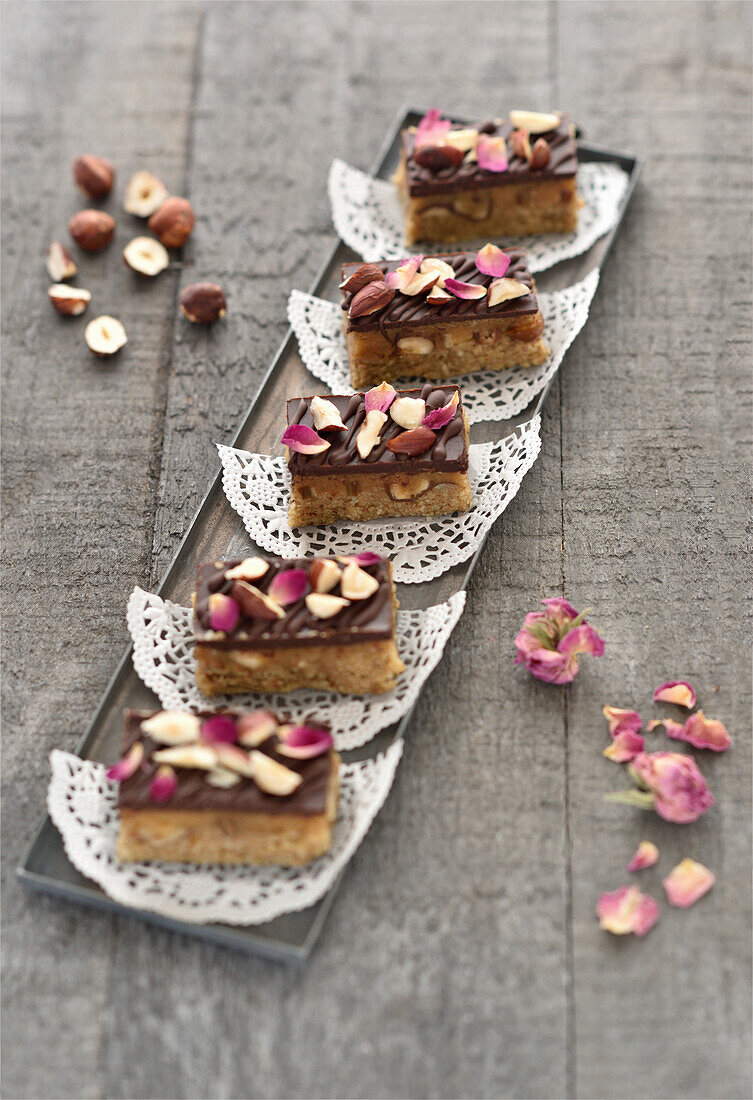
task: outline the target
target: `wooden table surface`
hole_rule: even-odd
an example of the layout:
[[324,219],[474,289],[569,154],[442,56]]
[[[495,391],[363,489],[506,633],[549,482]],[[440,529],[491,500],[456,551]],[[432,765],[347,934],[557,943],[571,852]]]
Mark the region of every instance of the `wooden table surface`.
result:
[[[750,328],[750,5],[734,3],[7,3],[3,5],[4,890],[4,1082],[6,1097],[742,1097],[750,1095],[750,558],[746,555],[751,417]],[[352,864],[316,951],[303,969],[288,968],[23,891],[14,871],[44,807],[50,748],[75,746],[127,642],[123,608],[132,586],[157,584],[217,466],[213,442],[229,440],[283,334],[288,291],[307,287],[333,240],[324,180],[333,155],[367,166],[401,103],[445,105],[477,116],[529,105],[569,108],[590,140],[644,154],[648,165],[591,311],[545,406],[542,455],[488,541],[460,624],[419,705],[395,789]],[[102,365],[82,345],[83,320],[60,321],[46,302],[45,248],[83,203],[71,184],[70,162],[88,150],[113,159],[121,189],[132,170],[149,167],[193,202],[199,219],[184,267],[135,292],[119,255],[130,229],[121,216],[116,246],[83,264],[99,311],[121,315],[131,338],[117,362]],[[623,774],[602,758],[607,701],[655,713],[650,694],[662,680],[688,677],[708,714],[723,719],[736,741],[729,755],[701,761],[718,803],[699,823],[682,828],[601,800]],[[660,878],[684,855],[705,861],[719,878],[711,895],[687,913],[663,905],[661,921],[644,941],[599,931],[593,908],[599,893],[627,882],[626,861],[644,836],[657,840],[662,863],[638,880],[663,901]],[[563,594],[591,615],[608,646],[567,691],[540,684],[512,664],[514,632],[543,596]],[[176,310],[179,287],[199,278],[218,280],[228,290],[229,317],[210,332],[189,327]]]

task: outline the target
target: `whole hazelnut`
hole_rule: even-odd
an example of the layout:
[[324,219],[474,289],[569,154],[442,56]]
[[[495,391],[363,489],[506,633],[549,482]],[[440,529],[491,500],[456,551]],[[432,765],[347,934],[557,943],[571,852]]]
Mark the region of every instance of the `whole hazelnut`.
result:
[[84,251],[93,252],[98,251],[105,247],[112,241],[115,229],[115,221],[110,215],[102,211],[91,209],[87,209],[79,212],[70,219],[68,228],[72,238]]
[[226,301],[223,291],[218,285],[209,283],[198,283],[187,287],[180,293],[180,306],[183,313],[190,322],[209,324],[225,316],[226,310]]
[[177,197],[168,197],[149,219],[148,226],[164,246],[170,248],[178,248],[182,246],[191,234],[195,223],[195,216],[190,203],[185,198]]
[[109,194],[113,186],[115,175],[115,171],[111,163],[105,159],[94,155],[84,155],[77,158],[73,163],[73,176],[78,187],[91,198],[100,199]]

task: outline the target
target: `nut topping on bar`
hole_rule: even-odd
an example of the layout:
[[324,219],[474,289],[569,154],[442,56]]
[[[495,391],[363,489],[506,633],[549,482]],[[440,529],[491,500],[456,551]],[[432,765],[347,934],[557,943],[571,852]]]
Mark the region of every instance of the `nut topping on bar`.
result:
[[244,581],[235,581],[232,586],[230,598],[235,601],[241,611],[246,615],[252,618],[274,621],[285,617],[285,611],[278,601],[262,592],[257,588]]
[[411,430],[417,428],[422,422],[426,413],[426,402],[421,398],[402,397],[396,400],[390,408],[390,416],[397,424],[406,429]]
[[227,571],[226,576],[228,580],[237,580],[252,581],[260,578],[266,574],[269,568],[269,563],[259,557],[246,558],[236,567]]
[[503,302],[523,296],[531,292],[528,287],[514,279],[508,278],[502,278],[494,281],[491,285],[489,291],[489,306],[495,306]]
[[340,579],[340,589],[344,597],[350,600],[360,600],[368,598],[378,590],[378,581],[354,562],[350,562],[345,568]]
[[533,147],[530,160],[530,167],[534,170],[540,170],[547,166],[551,157],[551,148],[544,137],[538,139]]
[[439,272],[439,278],[435,287],[440,289],[444,289],[444,282],[446,278],[455,278],[455,270],[449,263],[437,257],[428,257],[423,259],[419,269],[422,273],[431,272]]
[[218,755],[214,748],[198,743],[181,745],[158,750],[152,754],[152,758],[155,762],[176,767],[190,768],[202,770],[210,770],[216,766],[218,759]]
[[309,578],[313,591],[317,593],[327,593],[337,585],[340,580],[340,569],[336,562],[331,559],[317,559],[312,563],[309,573]]
[[414,429],[406,432],[386,442],[386,447],[395,453],[406,454],[410,456],[417,456],[425,452],[435,444],[437,436],[434,432],[425,426],[421,425]]
[[200,719],[194,715],[181,712],[161,711],[141,723],[141,730],[154,740],[166,745],[176,746],[196,741],[199,737],[201,725]]
[[312,399],[310,409],[314,422],[315,427],[317,431],[330,430],[346,430],[346,426],[342,421],[339,411],[332,403],[321,397],[317,396]]
[[361,290],[356,293],[352,300],[349,311],[349,317],[354,318],[370,314],[382,308],[391,302],[394,297],[395,291],[389,287],[384,281],[370,283]]
[[375,409],[373,409],[366,413],[363,425],[359,431],[356,441],[358,452],[362,460],[367,457],[378,443],[381,431],[388,418],[386,414]]
[[514,127],[525,130],[534,135],[552,131],[559,126],[561,119],[560,114],[550,113],[540,113],[523,110],[510,110],[510,122]]
[[340,284],[339,288],[342,292],[346,292],[355,294],[371,282],[382,281],[383,274],[380,268],[374,264],[370,263],[364,263],[357,270],[353,272],[349,278]]
[[307,595],[305,599],[306,607],[313,616],[318,619],[328,619],[333,617],[350,604],[350,600],[329,594],[315,592]]

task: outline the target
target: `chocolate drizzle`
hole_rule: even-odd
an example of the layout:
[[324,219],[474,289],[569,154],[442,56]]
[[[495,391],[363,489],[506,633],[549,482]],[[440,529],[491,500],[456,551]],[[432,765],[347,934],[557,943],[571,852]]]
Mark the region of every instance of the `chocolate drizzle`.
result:
[[564,114],[557,129],[543,134],[531,135],[531,144],[542,136],[550,146],[550,161],[543,169],[532,170],[527,160],[514,153],[509,138],[514,128],[508,120],[495,121],[478,127],[480,132],[506,138],[508,165],[506,172],[493,172],[480,168],[477,163],[462,161],[459,165],[449,166],[435,172],[418,164],[413,155],[415,135],[408,130],[402,132],[402,144],[410,196],[415,196],[530,182],[575,177],[577,170],[577,146],[571,131],[570,117]]
[[[149,795],[149,787],[159,765],[151,759],[152,752],[167,747],[156,742],[140,730],[141,722],[156,712],[126,711],[123,744],[124,756],[138,739],[144,744],[144,761],[133,775],[119,784],[118,806],[124,808],[172,811],[195,810],[218,811],[236,811],[273,814],[290,813],[309,815],[320,814],[325,811],[327,791],[332,764],[332,750],[310,760],[296,760],[276,752],[277,737],[273,736],[260,746],[259,750],[302,776],[302,784],[289,796],[275,796],[262,791],[253,780],[241,777],[240,782],[229,788],[214,787],[207,782],[207,772],[203,770],[175,767],[178,785],[173,796],[165,803],[156,803]],[[202,713],[199,717],[208,718],[210,713]]]
[[[528,268],[525,248],[504,248],[503,252],[511,258],[505,277],[514,279],[532,288],[530,294],[490,307],[488,303],[488,295],[481,299],[462,299],[454,297],[440,303],[429,302],[425,295],[406,295],[398,290],[389,304],[374,313],[348,320],[346,330],[358,332],[379,329],[384,331],[401,326],[434,324],[458,321],[497,319],[536,313],[539,309],[532,276]],[[459,281],[489,286],[495,277],[482,274],[475,264],[477,251],[440,254],[431,257],[443,260],[452,266]],[[342,282],[346,280],[360,264],[344,264],[342,268]],[[401,261],[377,263],[385,274],[396,269]],[[343,294],[342,309],[347,312],[353,295]]]
[[[382,559],[375,564],[361,566],[380,583],[377,591],[366,599],[352,602],[331,619],[318,619],[310,613],[303,598],[285,607],[285,618],[272,621],[256,619],[243,615],[232,632],[216,637],[210,626],[209,596],[218,592],[229,595],[234,581],[226,579],[226,571],[239,564],[239,560],[198,564],[194,624],[196,643],[216,648],[253,650],[329,644],[351,644],[393,638],[392,580],[389,561]],[[284,559],[264,556],[271,565],[266,574],[252,584],[266,594],[275,575],[283,570],[296,569],[308,570],[315,559]],[[340,596],[339,583],[330,593]]]
[[[367,457],[362,460],[357,449],[357,437],[365,417],[365,394],[358,393],[351,395],[327,395],[326,399],[337,406],[347,431],[322,431],[321,435],[332,445],[325,451],[312,456],[290,451],[288,463],[293,476],[317,476],[347,473],[349,468],[358,473],[411,473],[441,471],[465,471],[468,467],[468,455],[461,401],[448,425],[436,431],[436,441],[429,450],[415,457],[390,451],[385,444],[406,430],[387,415],[388,419],[382,428],[379,441]],[[424,398],[427,412],[445,406],[459,388],[454,385],[439,386],[426,382],[421,389],[398,390],[398,397]],[[312,397],[289,400],[287,404],[288,424],[302,424],[314,428],[313,419],[309,410]]]

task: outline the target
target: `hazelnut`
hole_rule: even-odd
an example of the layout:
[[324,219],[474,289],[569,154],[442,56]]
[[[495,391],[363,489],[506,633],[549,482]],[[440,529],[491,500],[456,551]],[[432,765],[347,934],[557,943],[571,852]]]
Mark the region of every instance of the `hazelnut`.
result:
[[386,445],[388,449],[394,453],[405,454],[412,457],[422,454],[431,449],[436,441],[436,433],[422,424],[413,429],[402,433],[394,438],[387,441]]
[[91,298],[90,292],[82,288],[78,288],[63,284],[55,284],[48,289],[48,294],[53,305],[59,314],[66,316],[79,316],[84,312]]
[[279,603],[246,581],[238,580],[233,583],[230,594],[235,601],[240,607],[243,614],[249,617],[268,621],[272,621],[285,618],[285,611]]
[[126,331],[120,321],[107,315],[102,315],[89,322],[85,331],[85,341],[92,352],[101,357],[107,357],[113,355],[123,347],[127,341]]
[[60,283],[75,276],[77,272],[77,267],[68,251],[60,242],[54,241],[48,248],[46,261],[47,271],[54,283]]
[[152,755],[152,759],[155,763],[202,770],[211,770],[218,764],[217,755],[213,748],[199,743],[177,745],[155,751]]
[[348,313],[349,318],[354,319],[361,316],[369,315],[387,306],[395,296],[395,291],[387,286],[386,282],[383,280],[371,282],[355,294],[351,301]]
[[450,264],[436,257],[428,257],[422,261],[419,271],[423,273],[432,272],[440,274],[436,285],[441,289],[444,289],[444,282],[446,278],[455,278],[455,271]]
[[524,110],[510,110],[510,122],[515,128],[527,130],[529,134],[535,135],[556,130],[562,120],[558,114],[533,112]]
[[461,163],[464,158],[464,151],[452,145],[442,145],[440,146],[423,146],[415,151],[414,158],[417,163],[431,172],[435,173],[449,167],[454,167]]
[[103,158],[92,155],[84,155],[77,158],[73,164],[73,176],[78,187],[89,197],[95,199],[100,199],[109,194],[113,186],[115,176],[115,172],[111,163]]
[[529,164],[532,170],[539,170],[544,168],[549,163],[551,156],[551,149],[545,138],[539,138],[535,143],[533,147]]
[[488,301],[489,306],[493,307],[506,301],[515,299],[532,293],[531,288],[515,279],[511,278],[501,278],[493,281],[490,286]]
[[344,282],[340,284],[339,289],[344,293],[350,293],[354,294],[370,283],[376,281],[383,281],[384,274],[381,268],[372,263],[364,263],[353,272]]
[[115,229],[114,219],[108,214],[102,211],[91,209],[87,209],[79,212],[70,219],[68,227],[72,238],[84,251],[91,252],[99,251],[105,247],[112,241]]
[[350,601],[347,599],[329,594],[314,592],[308,594],[305,598],[306,607],[311,615],[318,619],[328,619],[338,614],[341,610],[349,605]]
[[[425,355],[430,353],[434,346],[432,341],[426,338],[420,337],[405,337],[398,340],[397,345],[399,350],[410,354]],[[445,292],[440,292],[445,299],[451,297]],[[428,300],[433,300],[431,293]]]
[[348,430],[343,422],[339,410],[335,404],[319,396],[313,396],[309,408],[316,431],[334,430],[343,431]]
[[206,782],[211,786],[217,788],[226,789],[237,785],[241,780],[240,775],[236,773],[221,767],[217,767],[208,772],[206,776]]
[[223,291],[218,285],[206,282],[194,284],[184,288],[180,295],[180,304],[181,310],[186,318],[193,323],[209,324],[225,316],[226,312],[226,301]]
[[151,216],[162,204],[168,197],[168,190],[160,180],[147,171],[142,170],[132,176],[126,188],[124,203],[124,208],[126,212],[142,218]]
[[516,129],[510,135],[513,151],[516,156],[526,161],[530,160],[531,156],[531,146],[529,136],[527,131],[523,129]]
[[340,581],[340,589],[342,596],[349,600],[361,600],[366,599],[373,595],[379,588],[379,582],[370,574],[358,566],[355,562],[351,562],[344,568]]
[[466,193],[460,193],[453,199],[452,208],[461,215],[475,221],[485,220],[489,215],[491,208],[491,199],[487,192],[470,191]]
[[123,253],[124,262],[129,268],[143,276],[154,277],[169,266],[169,256],[163,245],[153,238],[145,237],[136,237],[128,243]]
[[309,570],[309,580],[314,593],[327,593],[337,585],[340,579],[340,569],[337,563],[331,559],[315,559]]
[[421,495],[428,490],[430,486],[430,482],[429,478],[423,475],[392,478],[389,483],[389,493],[392,498],[397,501],[403,501],[413,499]]
[[153,740],[162,744],[174,746],[195,742],[199,740],[201,725],[201,720],[195,715],[174,711],[163,711],[155,714],[141,722],[139,729]]
[[226,571],[225,576],[227,580],[241,580],[250,581],[258,579],[266,574],[269,569],[269,563],[260,557],[250,557],[242,560],[239,565],[232,568]]
[[376,409],[371,409],[366,414],[365,418],[356,438],[356,444],[359,455],[362,459],[366,458],[378,443],[381,431],[388,418],[386,414]]
[[191,234],[195,223],[195,216],[190,203],[185,198],[177,197],[168,197],[159,207],[149,220],[148,225],[166,248],[178,248],[182,246]]
[[389,413],[392,420],[401,427],[411,430],[418,427],[426,414],[426,402],[421,398],[402,397],[394,401],[390,407]]
[[297,789],[302,783],[302,776],[297,772],[287,768],[276,760],[254,748],[249,754],[253,772],[253,780],[260,789],[266,793],[281,796],[287,796]]

